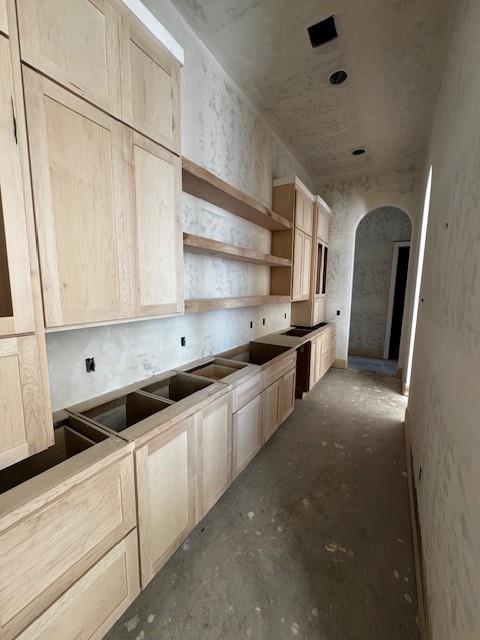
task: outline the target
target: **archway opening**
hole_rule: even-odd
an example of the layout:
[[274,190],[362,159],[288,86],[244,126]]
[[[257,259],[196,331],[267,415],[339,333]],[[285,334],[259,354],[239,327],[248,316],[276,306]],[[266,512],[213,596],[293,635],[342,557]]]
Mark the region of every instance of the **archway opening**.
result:
[[401,209],[389,206],[375,209],[366,214],[360,222],[356,230],[349,342],[349,367],[368,369],[396,374],[401,350],[410,249],[412,226],[409,216]]

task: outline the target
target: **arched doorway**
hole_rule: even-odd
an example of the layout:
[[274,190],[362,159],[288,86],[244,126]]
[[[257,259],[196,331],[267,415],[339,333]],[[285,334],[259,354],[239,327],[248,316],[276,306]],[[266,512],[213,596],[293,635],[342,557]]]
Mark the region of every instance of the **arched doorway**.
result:
[[356,368],[365,368],[395,373],[398,367],[403,325],[412,226],[409,216],[401,209],[389,206],[375,209],[366,214],[359,223],[356,230],[349,342],[349,366]]

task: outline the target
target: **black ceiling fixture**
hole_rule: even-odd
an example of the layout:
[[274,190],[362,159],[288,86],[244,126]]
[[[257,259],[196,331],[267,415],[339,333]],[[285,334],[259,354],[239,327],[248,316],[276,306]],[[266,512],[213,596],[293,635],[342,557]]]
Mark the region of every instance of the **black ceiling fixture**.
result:
[[333,15],[309,27],[308,28],[308,32],[313,49],[334,39],[338,36],[334,17]]
[[339,85],[345,82],[348,77],[347,71],[343,70],[337,70],[331,74],[329,78],[329,82],[333,85]]
[[355,156],[360,156],[366,154],[366,149],[364,148],[357,148],[352,151],[352,155]]

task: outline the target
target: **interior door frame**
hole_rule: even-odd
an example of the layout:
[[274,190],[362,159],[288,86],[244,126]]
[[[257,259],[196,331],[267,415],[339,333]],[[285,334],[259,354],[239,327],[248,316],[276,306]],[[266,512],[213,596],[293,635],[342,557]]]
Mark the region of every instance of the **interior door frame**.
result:
[[388,360],[390,343],[393,312],[395,289],[398,265],[399,248],[404,247],[411,247],[411,241],[393,241],[393,252],[391,273],[390,282],[386,325],[383,358],[383,359]]

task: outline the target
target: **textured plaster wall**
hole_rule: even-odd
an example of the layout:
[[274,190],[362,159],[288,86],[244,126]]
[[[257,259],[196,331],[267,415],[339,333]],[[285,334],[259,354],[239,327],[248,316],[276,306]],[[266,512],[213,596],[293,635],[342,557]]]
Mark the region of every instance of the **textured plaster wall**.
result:
[[[354,264],[355,237],[357,226],[367,213],[381,207],[395,207],[407,212],[412,222],[412,255],[410,261],[399,366],[404,368],[408,347],[409,329],[411,325],[411,312],[416,256],[419,211],[420,205],[417,188],[418,181],[414,169],[366,176],[327,180],[318,186],[318,191],[327,201],[335,213],[332,222],[329,244],[329,262],[327,284],[327,295],[326,316],[327,320],[336,322],[337,330],[336,357],[340,360],[347,360],[348,356]],[[337,309],[341,313],[337,317]]]
[[408,410],[410,419],[426,575],[428,601],[434,640],[478,640],[480,636],[480,497],[480,125],[480,3],[476,0],[462,0],[459,4],[444,76],[435,114],[430,151],[430,163],[433,168],[432,192],[421,295],[424,301],[420,305]]
[[[288,304],[208,313],[48,334],[47,342],[52,400],[55,410],[156,373],[245,342],[253,338],[289,325],[291,308]],[[291,152],[271,130],[252,105],[168,0],[144,0],[147,6],[185,49],[185,65],[182,71],[182,154],[270,206],[273,178],[296,174],[310,186],[312,182]],[[269,270],[263,267],[208,257],[185,255],[185,297],[222,297],[269,293]],[[183,195],[185,230],[241,246],[269,252],[271,239],[270,232],[190,196]],[[84,358],[95,356],[97,367],[96,373],[86,374]],[[186,336],[186,347],[180,347],[180,336]]]
[[390,206],[370,212],[358,225],[356,236],[351,318],[350,327],[349,352],[383,358],[391,277],[394,242],[411,240],[411,223],[407,214]]

